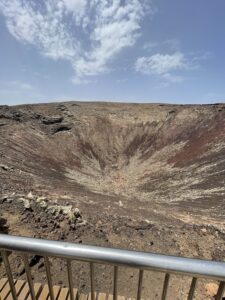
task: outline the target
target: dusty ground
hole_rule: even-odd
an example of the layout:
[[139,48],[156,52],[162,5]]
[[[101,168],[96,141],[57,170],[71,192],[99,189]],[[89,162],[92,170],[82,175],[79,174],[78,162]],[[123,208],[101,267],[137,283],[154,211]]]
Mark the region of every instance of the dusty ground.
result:
[[[10,107],[4,106],[0,108],[0,192],[2,199],[0,206],[0,213],[2,228],[12,234],[41,237],[99,245],[218,260],[224,260],[224,236],[225,230],[224,219],[225,139],[225,105],[189,106],[178,106],[154,104],[139,104],[71,103]],[[66,220],[59,220],[32,202],[31,209],[25,209],[22,203],[16,200],[21,197],[26,198],[29,191],[36,197],[45,196],[50,204],[56,201],[60,205],[72,205],[80,209],[84,224],[71,226]],[[160,299],[163,276],[146,273],[144,283],[144,297],[150,299],[147,292],[151,291],[151,299]],[[136,293],[136,270],[121,270],[120,294],[132,296]],[[185,299],[189,279],[172,277],[168,299]],[[88,291],[87,266],[78,264],[73,266],[77,271],[74,277],[75,284],[83,291]],[[110,290],[112,280],[111,269],[99,267],[97,286],[99,290]],[[199,283],[196,299],[211,299],[215,293],[215,287],[211,281],[203,281]],[[52,264],[55,283],[65,283],[63,263],[59,261]],[[42,261],[34,266],[35,279],[44,281],[45,277]],[[21,262],[16,258],[11,256],[16,276],[20,276]]]

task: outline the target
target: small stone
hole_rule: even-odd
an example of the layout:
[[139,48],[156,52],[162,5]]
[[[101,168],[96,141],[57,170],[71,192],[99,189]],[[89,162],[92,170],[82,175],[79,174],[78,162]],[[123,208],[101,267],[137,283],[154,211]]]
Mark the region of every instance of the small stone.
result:
[[36,202],[39,203],[43,201],[47,201],[47,198],[45,197],[37,197]]
[[40,203],[40,207],[43,208],[47,208],[47,204],[46,201],[41,201]]
[[23,204],[25,209],[30,210],[31,210],[31,205],[28,199],[24,199],[24,203]]
[[29,192],[27,196],[28,199],[33,200],[35,199],[35,196],[31,193],[33,192]]
[[69,220],[72,224],[73,221],[74,223],[76,219],[76,217],[72,211],[68,213],[67,216]]
[[78,227],[86,226],[88,222],[86,220],[82,220],[82,222],[76,224],[77,228]]
[[72,230],[75,230],[76,228],[75,224],[71,224],[70,227]]
[[7,197],[6,195],[2,197],[1,200],[2,203],[6,201],[7,201],[8,197],[8,195]]
[[12,198],[7,198],[6,202],[8,203],[12,203]]
[[0,163],[0,168],[2,168],[2,170],[7,171],[10,169],[8,166],[1,164]]
[[73,211],[75,216],[78,218],[79,217],[81,217],[81,214],[79,209],[77,208],[76,207]]
[[31,207],[30,201],[28,199],[24,198],[23,199],[22,197],[17,200],[22,203],[24,208],[27,210],[32,210]]

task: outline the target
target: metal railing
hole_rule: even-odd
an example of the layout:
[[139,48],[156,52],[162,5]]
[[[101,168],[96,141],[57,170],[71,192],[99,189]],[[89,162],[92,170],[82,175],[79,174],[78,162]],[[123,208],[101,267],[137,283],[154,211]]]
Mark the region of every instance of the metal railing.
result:
[[139,269],[139,275],[136,300],[141,300],[143,276],[145,270],[157,271],[165,273],[161,299],[166,300],[170,277],[170,274],[176,274],[192,276],[192,280],[187,298],[189,300],[193,299],[197,281],[198,278],[208,278],[220,281],[219,286],[215,300],[221,300],[225,290],[225,263],[206,260],[194,259],[134,251],[125,250],[77,244],[58,241],[54,241],[22,237],[12,236],[4,234],[0,234],[0,246],[1,254],[6,270],[12,294],[14,300],[17,300],[14,282],[8,258],[7,251],[14,251],[19,252],[23,259],[25,269],[30,290],[32,300],[35,300],[35,296],[33,283],[30,269],[28,261],[28,254],[36,254],[44,257],[45,266],[49,290],[50,299],[55,300],[53,290],[49,260],[48,256],[66,259],[67,263],[67,269],[70,297],[74,300],[71,261],[77,260],[91,263],[90,265],[91,300],[95,300],[95,288],[94,263],[109,264],[114,266],[113,293],[113,299],[117,300],[118,272],[120,266],[130,267]]

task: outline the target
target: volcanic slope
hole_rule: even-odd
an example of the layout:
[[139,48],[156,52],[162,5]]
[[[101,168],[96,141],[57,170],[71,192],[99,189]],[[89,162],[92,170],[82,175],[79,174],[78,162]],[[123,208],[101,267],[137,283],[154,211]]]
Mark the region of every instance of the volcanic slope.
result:
[[60,200],[79,203],[79,207],[92,212],[97,211],[118,212],[122,215],[137,216],[143,219],[170,219],[215,224],[223,227],[225,206],[224,202],[225,182],[225,105],[195,105],[131,104],[66,102],[62,103],[15,106],[0,106],[0,194],[31,192]]

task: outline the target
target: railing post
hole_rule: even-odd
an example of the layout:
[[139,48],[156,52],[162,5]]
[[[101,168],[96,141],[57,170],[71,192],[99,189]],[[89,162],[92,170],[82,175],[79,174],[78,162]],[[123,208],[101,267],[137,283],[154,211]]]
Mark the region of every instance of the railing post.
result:
[[187,300],[192,300],[194,295],[195,290],[197,282],[197,278],[195,277],[193,277],[190,288]]
[[90,266],[90,273],[91,289],[91,300],[95,300],[95,291],[94,276],[94,265],[91,261]]
[[50,269],[50,265],[49,260],[47,256],[45,256],[44,259],[45,263],[45,267],[46,271],[48,284],[49,290],[50,299],[53,300],[54,300],[54,295],[52,282]]
[[220,283],[217,294],[215,300],[222,300],[224,294],[225,288],[225,282],[220,282]]
[[5,267],[9,283],[13,299],[13,300],[17,300],[17,296],[16,292],[13,278],[12,274],[11,269],[8,258],[7,253],[6,251],[2,251],[1,254]]
[[27,255],[23,254],[25,255],[22,255],[23,260],[25,269],[28,282],[31,295],[32,300],[36,300],[36,298],[34,290],[33,282],[30,270],[30,268],[28,260]]
[[140,270],[139,273],[138,287],[137,296],[137,300],[140,300],[141,299],[142,289],[143,275],[144,271],[142,270]]
[[167,293],[169,282],[170,274],[166,273],[168,274],[165,274],[165,277],[164,282],[162,295],[161,299],[164,300],[166,299]]
[[73,300],[74,300],[74,293],[73,288],[72,273],[71,262],[68,258],[67,260],[67,269],[68,279],[69,285],[70,299]]
[[114,273],[113,288],[113,300],[117,300],[118,290],[118,266],[114,266]]

